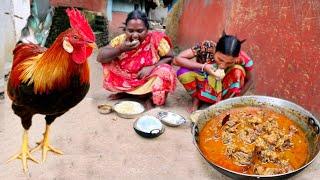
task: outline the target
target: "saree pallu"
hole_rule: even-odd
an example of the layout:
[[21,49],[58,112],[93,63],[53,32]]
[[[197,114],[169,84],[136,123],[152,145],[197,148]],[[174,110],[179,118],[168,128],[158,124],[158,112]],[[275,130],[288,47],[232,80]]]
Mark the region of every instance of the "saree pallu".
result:
[[[138,80],[138,72],[144,67],[154,65],[160,60],[161,56],[165,56],[169,51],[172,46],[169,39],[163,33],[157,32],[150,32],[145,39],[139,46],[137,49],[123,53],[117,58],[109,63],[103,64],[103,68],[104,80],[103,87],[107,90],[114,92],[124,92],[130,94],[140,95],[150,93],[151,91],[153,103],[157,105],[162,105],[165,103],[167,92],[173,92],[176,86],[176,75],[171,65],[165,64],[160,65],[153,69],[149,75]],[[125,39],[125,35],[121,35],[109,44],[114,47],[115,47],[121,44]]]

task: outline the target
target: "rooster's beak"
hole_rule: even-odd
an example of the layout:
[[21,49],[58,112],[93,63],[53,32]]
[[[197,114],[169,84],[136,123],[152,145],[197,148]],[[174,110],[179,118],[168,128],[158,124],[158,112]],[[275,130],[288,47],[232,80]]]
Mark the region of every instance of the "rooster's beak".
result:
[[93,48],[93,49],[97,48],[97,46],[95,42],[91,43],[88,43],[88,46]]

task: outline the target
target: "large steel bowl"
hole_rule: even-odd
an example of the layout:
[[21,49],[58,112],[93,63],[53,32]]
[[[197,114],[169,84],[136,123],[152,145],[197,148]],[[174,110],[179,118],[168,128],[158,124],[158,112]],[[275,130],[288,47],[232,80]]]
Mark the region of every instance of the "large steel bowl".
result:
[[[192,127],[192,131],[194,143],[196,147],[200,153],[209,164],[214,168],[225,175],[235,179],[255,179],[259,178],[264,179],[281,179],[290,177],[300,172],[313,162],[316,157],[318,156],[320,148],[320,140],[319,136],[320,126],[319,120],[313,116],[310,112],[298,105],[289,101],[277,98],[265,96],[243,96],[241,97],[231,98],[220,102],[211,106],[204,110],[197,111],[190,116],[193,123]],[[309,157],[307,163],[298,169],[288,173],[283,174],[271,175],[251,175],[237,172],[229,170],[210,161],[206,158],[200,149],[198,145],[198,136],[204,126],[209,120],[223,112],[223,111],[237,107],[242,107],[244,106],[267,107],[272,109],[285,115],[297,124],[304,132],[306,134],[309,145]]]

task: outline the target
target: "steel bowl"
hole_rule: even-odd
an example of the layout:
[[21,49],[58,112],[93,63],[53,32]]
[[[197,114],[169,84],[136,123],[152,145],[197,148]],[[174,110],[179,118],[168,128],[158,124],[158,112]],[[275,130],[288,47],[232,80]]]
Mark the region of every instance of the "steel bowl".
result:
[[[136,118],[140,116],[145,110],[144,106],[140,103],[135,101],[121,101],[117,103],[113,106],[113,111],[115,111],[118,116],[123,118],[130,119]],[[133,109],[137,109],[137,111],[135,112],[123,112],[119,110],[121,110],[121,106],[126,103],[132,104],[131,105],[132,110]]]
[[[190,117],[193,123],[192,128],[193,140],[194,144],[204,159],[214,168],[223,174],[232,178],[237,179],[281,179],[288,178],[302,171],[315,160],[319,153],[320,147],[320,137],[319,133],[320,129],[320,124],[319,120],[308,111],[296,104],[289,101],[277,98],[265,96],[242,96],[221,101],[211,106],[204,110],[197,111],[193,114]],[[309,145],[309,158],[307,162],[301,167],[293,171],[286,173],[282,174],[270,175],[251,175],[237,172],[229,170],[210,161],[206,158],[200,149],[198,145],[198,136],[201,131],[205,125],[209,120],[227,110],[237,107],[241,107],[246,106],[265,107],[270,108],[277,112],[281,113],[288,117],[305,132]]]
[[168,126],[175,127],[179,126],[185,123],[186,123],[186,119],[182,116],[178,114],[171,112],[161,111],[157,114],[157,118],[161,120],[160,121],[164,124]]
[[98,110],[99,113],[104,114],[108,114],[112,112],[112,106],[108,104],[101,104],[97,106]]
[[139,118],[134,122],[133,127],[137,134],[138,134],[143,137],[148,138],[154,138],[159,136],[166,130],[160,121],[160,120],[153,116],[146,115]]

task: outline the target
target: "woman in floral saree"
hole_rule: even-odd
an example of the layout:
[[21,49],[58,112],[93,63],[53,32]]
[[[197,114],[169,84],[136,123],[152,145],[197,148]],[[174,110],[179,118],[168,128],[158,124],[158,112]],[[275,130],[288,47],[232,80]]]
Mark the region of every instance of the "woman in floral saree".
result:
[[[253,61],[245,52],[241,51],[241,44],[245,41],[240,41],[235,36],[223,34],[217,43],[207,40],[189,49],[183,51],[175,58],[174,63],[181,67],[177,72],[178,78],[188,93],[191,95],[193,103],[189,110],[190,112],[197,110],[201,102],[204,102],[212,104],[231,97],[241,95],[247,90],[252,83],[251,71],[253,66]],[[195,58],[195,61],[191,60]]]
[[176,76],[174,70],[170,64],[173,58],[172,46],[168,37],[163,32],[154,32],[148,31],[149,25],[145,14],[137,10],[133,11],[134,12],[129,13],[125,23],[125,34],[120,35],[113,39],[108,46],[101,49],[98,55],[97,60],[102,63],[103,67],[104,81],[103,87],[109,91],[119,93],[111,97],[114,98],[120,98],[122,94],[143,95],[148,95],[148,100],[156,105],[164,105],[168,92],[173,92],[176,84]]

